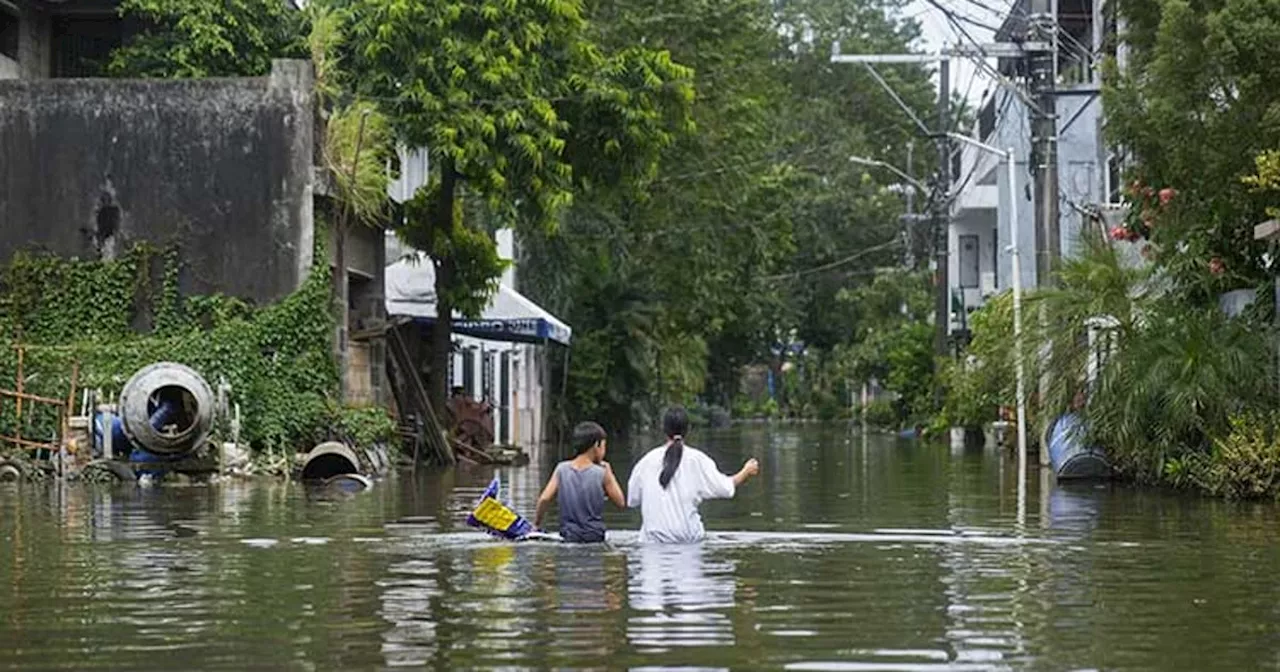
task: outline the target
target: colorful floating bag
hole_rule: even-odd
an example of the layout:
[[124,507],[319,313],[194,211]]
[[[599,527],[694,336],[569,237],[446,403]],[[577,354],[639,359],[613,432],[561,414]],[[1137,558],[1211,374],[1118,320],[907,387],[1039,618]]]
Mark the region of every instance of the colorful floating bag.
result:
[[467,525],[479,528],[492,535],[511,540],[521,540],[536,534],[533,524],[498,499],[501,485],[499,476],[495,476],[481,496],[467,518]]

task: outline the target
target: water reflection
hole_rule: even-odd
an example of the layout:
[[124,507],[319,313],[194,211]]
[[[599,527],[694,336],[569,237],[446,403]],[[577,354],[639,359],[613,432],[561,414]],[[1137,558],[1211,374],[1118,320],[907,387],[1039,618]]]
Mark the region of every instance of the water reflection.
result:
[[[309,499],[301,488],[271,481],[176,489],[0,486],[0,641],[19,643],[0,653],[0,669],[369,669],[404,666],[430,669],[722,667],[736,669],[1247,669],[1270,664],[1280,646],[1280,587],[1265,579],[1280,571],[1280,512],[1273,506],[1214,502],[1131,488],[1062,487],[1045,478],[1031,480],[1029,524],[1018,526],[1013,470],[994,454],[967,453],[831,428],[737,428],[699,441],[726,469],[752,453],[765,460],[768,475],[732,501],[709,503],[710,539],[698,546],[644,546],[637,542],[635,512],[609,511],[610,545],[505,544],[481,536],[459,522],[494,472],[490,467],[426,473],[378,483],[370,492],[340,502]],[[512,505],[528,512],[546,473],[536,467],[501,471]],[[625,481],[628,452],[621,448],[614,464]]]
[[630,607],[636,613],[628,620],[627,639],[641,652],[661,652],[673,647],[733,646],[735,642],[733,627],[726,612],[734,607],[735,579],[735,563],[731,560],[713,555],[702,545],[670,545],[642,544],[630,553]]

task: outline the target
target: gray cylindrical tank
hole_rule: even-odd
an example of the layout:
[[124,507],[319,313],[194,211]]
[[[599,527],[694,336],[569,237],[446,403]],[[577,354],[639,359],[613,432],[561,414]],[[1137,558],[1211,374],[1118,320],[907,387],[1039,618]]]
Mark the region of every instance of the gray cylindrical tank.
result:
[[119,407],[124,431],[131,441],[150,452],[160,455],[173,456],[184,454],[200,446],[208,437],[213,423],[214,396],[210,387],[200,375],[185,365],[169,362],[161,362],[142,368],[126,383],[121,393]]

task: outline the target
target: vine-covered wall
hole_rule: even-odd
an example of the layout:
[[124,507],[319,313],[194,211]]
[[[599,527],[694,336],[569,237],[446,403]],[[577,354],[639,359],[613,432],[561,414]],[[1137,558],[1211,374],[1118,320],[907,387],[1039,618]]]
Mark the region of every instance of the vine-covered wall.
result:
[[[301,287],[278,304],[257,308],[224,296],[182,297],[178,290],[182,268],[179,250],[138,246],[114,261],[67,260],[47,255],[17,254],[0,272],[0,387],[13,390],[16,380],[19,342],[23,347],[25,392],[65,400],[75,364],[79,364],[79,387],[116,393],[136,370],[158,361],[175,361],[195,368],[214,388],[225,378],[242,412],[242,439],[258,451],[277,452],[308,448],[332,429],[345,430],[357,443],[388,437],[392,425],[384,413],[341,408],[337,401],[337,375],[330,344],[334,331],[329,305],[330,271],[327,263],[317,263]],[[28,403],[21,426],[22,436],[47,441],[55,430],[55,414],[46,407],[33,413]],[[14,402],[0,399],[0,434],[12,436],[19,427]],[[328,259],[323,249],[317,249],[314,259]]]

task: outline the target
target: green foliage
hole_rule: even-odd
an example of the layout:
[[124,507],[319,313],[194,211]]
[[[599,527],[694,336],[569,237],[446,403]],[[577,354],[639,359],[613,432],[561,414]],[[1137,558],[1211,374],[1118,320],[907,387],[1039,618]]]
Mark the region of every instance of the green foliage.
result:
[[1112,451],[1119,466],[1138,479],[1156,478],[1168,458],[1206,450],[1212,439],[1228,434],[1230,415],[1243,409],[1268,407],[1274,404],[1274,362],[1268,339],[1237,320],[1229,320],[1215,309],[1189,309],[1179,305],[1159,304],[1153,307],[1144,327],[1125,341],[1105,367],[1084,414],[1092,438]]
[[111,76],[124,77],[191,78],[225,76],[259,76],[270,73],[272,58],[304,58],[305,54],[306,16],[281,0],[226,0],[215,2],[204,0],[123,0],[117,7],[121,18],[138,20],[148,26],[113,53],[106,69]]
[[387,119],[371,103],[358,103],[332,110],[327,120],[323,155],[340,207],[348,207],[356,222],[369,225],[382,224],[387,210],[387,162],[392,152],[392,133]]
[[869,426],[884,429],[897,429],[901,427],[902,418],[899,410],[894,401],[886,398],[878,398],[870,403],[866,409],[866,421]]
[[384,444],[394,442],[396,435],[396,423],[381,407],[355,407],[337,408],[330,406],[330,412],[336,419],[334,423],[336,431],[357,446],[369,446],[379,442]]
[[[691,113],[697,132],[679,137],[662,151],[658,173],[644,194],[592,186],[577,193],[556,234],[522,238],[529,263],[521,268],[522,289],[576,327],[568,415],[598,414],[625,428],[653,409],[694,395],[725,406],[739,396],[739,375],[744,365],[771,362],[773,347],[799,339],[825,363],[808,365],[793,406],[831,414],[846,407],[845,380],[834,348],[857,340],[860,314],[855,303],[836,301],[839,294],[897,259],[901,199],[848,161],[849,154],[884,158],[901,165],[902,156],[885,156],[886,149],[912,136],[908,121],[866,72],[829,63],[831,39],[840,38],[850,49],[903,51],[915,36],[914,24],[895,20],[893,3],[815,1],[772,6],[752,0],[598,0],[587,13],[597,42],[617,49],[640,43],[670,52],[672,60],[692,67],[697,94]],[[887,74],[912,105],[930,107],[932,95],[926,72],[905,69]],[[706,381],[673,389],[667,382],[676,377]],[[655,362],[661,362],[663,376],[654,375]]]
[[[401,235],[435,260],[438,309],[446,316],[436,324],[437,347],[450,336],[452,311],[477,312],[484,304],[501,269],[487,231],[511,225],[526,236],[553,233],[576,193],[609,192],[614,203],[624,195],[641,197],[654,174],[659,153],[692,128],[687,111],[693,99],[689,70],[672,59],[670,53],[637,40],[621,44],[606,39],[588,19],[591,8],[576,0],[405,3],[401,0],[329,0],[344,16],[348,49],[344,59],[350,90],[376,101],[390,120],[397,136],[411,146],[428,146],[432,157],[432,178]],[[443,403],[443,378],[431,381],[435,402]],[[443,368],[445,352],[434,352],[433,368]]]
[[1269,66],[1280,52],[1280,5],[1254,0],[1120,0],[1118,11],[1127,24],[1128,63],[1122,72],[1113,62],[1107,74],[1104,94],[1109,139],[1124,150],[1133,164],[1130,179],[1138,181],[1137,190],[1176,188],[1176,216],[1155,217],[1153,241],[1159,246],[1158,263],[1168,269],[1170,278],[1194,303],[1209,304],[1218,291],[1254,285],[1266,279],[1265,247],[1252,240],[1253,226],[1264,219],[1268,205],[1274,206],[1274,195],[1256,193],[1241,179],[1253,172],[1255,156],[1280,146],[1280,72]]
[[[956,425],[994,420],[994,407],[1014,404],[1014,363],[1021,356],[1032,395],[1042,372],[1051,381],[1045,397],[1028,408],[1044,419],[1058,416],[1083,392],[1085,404],[1080,412],[1091,442],[1104,448],[1121,474],[1134,480],[1193,488],[1228,497],[1276,496],[1274,469],[1278,459],[1273,422],[1256,414],[1277,404],[1274,340],[1270,328],[1249,317],[1229,318],[1216,307],[1199,307],[1171,281],[1168,266],[1135,266],[1104,240],[1088,238],[1081,254],[1062,263],[1059,286],[1036,292],[1024,301],[1024,350],[1013,349],[1012,312],[1008,294],[995,298],[975,314],[968,361],[948,370],[949,394],[944,414]],[[1041,345],[1047,345],[1048,359],[1041,359]],[[1090,323],[1101,328],[1090,337]]]
[[[643,175],[653,169],[643,156],[671,142],[673,132],[663,120],[680,117],[679,109],[691,99],[687,70],[671,61],[665,53],[633,48],[610,54],[591,41],[581,4],[573,0],[556,0],[539,3],[405,3],[392,0],[357,0],[346,4],[351,42],[359,45],[349,57],[353,87],[378,99],[400,135],[412,146],[426,146],[466,180],[472,191],[485,197],[495,213],[546,226],[553,224],[556,213],[571,202],[575,167],[566,151],[571,139],[581,155],[611,157],[615,170],[631,159]],[[559,104],[569,99],[600,118],[589,128],[574,128]],[[437,45],[430,58],[419,58],[423,44]],[[644,148],[639,157],[623,152],[627,147]]]
[[325,118],[322,157],[340,207],[347,208],[357,222],[368,225],[381,224],[387,209],[388,161],[393,154],[392,146],[393,134],[389,120],[374,104],[362,101],[341,102],[341,71],[342,27],[340,14],[321,3],[309,8],[310,30],[307,41],[315,73],[316,88],[320,99],[321,112]]
[[1194,453],[1171,459],[1165,464],[1164,475],[1169,482],[1178,487],[1195,487],[1211,494],[1232,499],[1280,499],[1280,439],[1277,435],[1278,419],[1274,412],[1264,413],[1251,412],[1231,417],[1229,431],[1225,436],[1215,439],[1211,453]]
[[[242,438],[259,451],[276,453],[311,447],[335,421],[357,435],[385,434],[386,421],[373,419],[380,409],[345,413],[335,409],[336,371],[330,354],[333,329],[328,308],[329,265],[319,263],[299,290],[277,304],[252,310],[240,300],[220,296],[183,298],[176,293],[181,269],[178,255],[139,247],[115,261],[69,261],[52,257],[18,254],[0,272],[0,336],[7,346],[0,350],[0,381],[14,381],[17,371],[17,342],[24,346],[23,372],[28,392],[52,398],[66,398],[73,368],[78,364],[78,386],[113,393],[137,370],[156,361],[174,361],[193,367],[213,385],[226,379],[243,410]],[[47,438],[56,430],[52,415],[27,412],[19,426],[12,403],[0,407],[0,433],[11,434],[20,428],[24,436]],[[157,316],[150,334],[134,332],[133,323],[148,313]],[[162,279],[152,278],[153,259],[160,261]],[[157,284],[166,288],[156,296],[146,289]],[[315,258],[328,259],[322,247]]]

